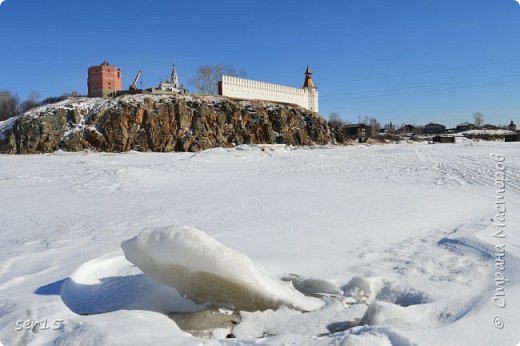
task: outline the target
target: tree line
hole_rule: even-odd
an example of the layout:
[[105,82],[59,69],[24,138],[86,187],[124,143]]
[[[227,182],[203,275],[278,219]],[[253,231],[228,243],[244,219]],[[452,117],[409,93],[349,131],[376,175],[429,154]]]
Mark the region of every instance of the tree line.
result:
[[13,93],[8,90],[0,90],[0,121],[6,120],[26,112],[42,105],[49,104],[61,101],[75,95],[66,93],[60,96],[46,98],[41,100],[38,92],[32,91],[25,100],[21,101],[18,95]]

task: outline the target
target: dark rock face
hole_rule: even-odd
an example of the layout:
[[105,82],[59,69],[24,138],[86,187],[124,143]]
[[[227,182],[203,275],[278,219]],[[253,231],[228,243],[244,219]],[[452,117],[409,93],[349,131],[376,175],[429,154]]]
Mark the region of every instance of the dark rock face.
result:
[[34,153],[46,153],[58,150],[75,151],[90,149],[111,152],[123,152],[131,150],[164,152],[177,151],[197,151],[217,147],[230,147],[242,144],[287,144],[296,146],[335,143],[326,121],[319,115],[296,106],[262,101],[242,101],[218,97],[186,95],[182,96],[133,95],[110,99],[93,99],[79,98],[36,109],[19,117],[11,127],[0,127],[0,152],[25,154]]

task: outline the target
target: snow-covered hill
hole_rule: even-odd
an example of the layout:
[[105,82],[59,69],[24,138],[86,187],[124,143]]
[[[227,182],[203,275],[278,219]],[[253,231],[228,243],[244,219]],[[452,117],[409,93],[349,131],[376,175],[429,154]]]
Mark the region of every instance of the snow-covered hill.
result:
[[[297,343],[304,345],[515,345],[520,339],[520,270],[520,233],[520,148],[517,143],[469,142],[451,145],[408,144],[379,146],[359,146],[323,149],[242,146],[232,149],[213,149],[197,153],[65,153],[19,156],[0,156],[0,193],[3,203],[0,216],[0,341],[6,345],[139,345],[150,344],[185,345],[273,345]],[[125,259],[121,243],[139,234],[144,229],[166,230],[173,225],[189,225],[204,231],[209,237],[249,258],[256,268],[272,277],[321,278],[342,289],[346,297],[325,299],[325,307],[306,312],[287,307],[259,312],[242,312],[242,321],[233,330],[237,339],[200,339],[184,332],[166,315],[171,312],[196,311],[202,307],[179,294],[174,288],[159,284]],[[507,206],[505,238],[493,238],[497,187],[497,163],[489,154],[503,154],[506,173],[505,201]],[[495,267],[496,245],[505,244],[505,272]],[[501,309],[492,301],[498,284],[503,288],[507,305]],[[226,330],[213,330],[214,337],[225,337]],[[497,273],[502,273],[509,281],[502,286]],[[206,256],[203,268],[213,268]],[[229,271],[218,267],[221,278]],[[34,323],[45,320],[49,328]]]

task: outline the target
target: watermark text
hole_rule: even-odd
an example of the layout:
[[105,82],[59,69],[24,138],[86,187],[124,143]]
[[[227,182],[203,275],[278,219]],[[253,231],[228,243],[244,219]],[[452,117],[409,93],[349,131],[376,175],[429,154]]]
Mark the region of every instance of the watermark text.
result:
[[34,331],[51,330],[56,330],[60,329],[64,321],[63,319],[57,319],[50,321],[46,318],[39,320],[17,320],[16,323],[15,331],[30,330]]
[[[496,189],[494,208],[496,213],[493,219],[492,228],[492,236],[495,240],[494,246],[495,248],[495,264],[494,262],[495,270],[494,275],[495,289],[494,294],[491,300],[496,307],[503,310],[507,305],[505,285],[510,281],[505,275],[506,265],[506,246],[504,242],[506,235],[506,227],[507,221],[506,217],[507,209],[505,195],[508,181],[506,172],[505,157],[500,154],[490,154],[495,163],[494,182]],[[503,318],[498,314],[493,316],[492,323],[497,329],[503,329],[505,325]]]

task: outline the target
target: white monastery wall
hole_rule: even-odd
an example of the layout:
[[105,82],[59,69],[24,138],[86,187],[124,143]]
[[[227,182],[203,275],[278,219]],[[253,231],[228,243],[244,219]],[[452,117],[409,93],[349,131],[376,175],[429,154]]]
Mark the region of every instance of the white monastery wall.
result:
[[318,111],[318,93],[316,89],[306,88],[299,88],[257,81],[243,78],[222,75],[221,94],[225,96],[244,99],[264,100],[294,104],[316,112]]

